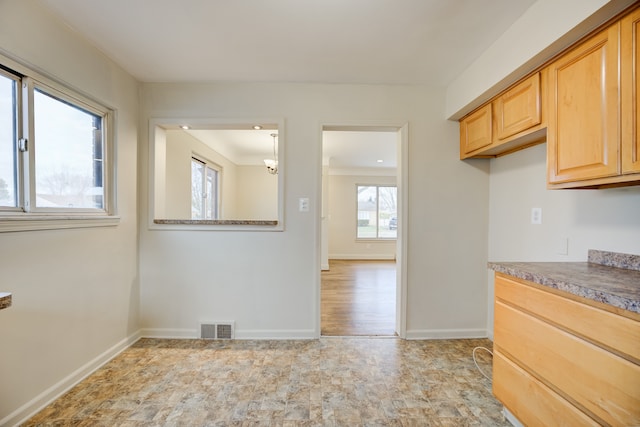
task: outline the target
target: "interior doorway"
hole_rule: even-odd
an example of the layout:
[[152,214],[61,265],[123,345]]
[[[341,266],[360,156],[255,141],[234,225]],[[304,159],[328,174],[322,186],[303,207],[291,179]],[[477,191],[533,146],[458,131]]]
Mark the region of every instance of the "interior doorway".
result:
[[407,140],[406,126],[324,126],[322,132],[322,183],[320,309],[320,335],[325,336],[405,336],[405,298],[403,234],[406,175],[405,159]]

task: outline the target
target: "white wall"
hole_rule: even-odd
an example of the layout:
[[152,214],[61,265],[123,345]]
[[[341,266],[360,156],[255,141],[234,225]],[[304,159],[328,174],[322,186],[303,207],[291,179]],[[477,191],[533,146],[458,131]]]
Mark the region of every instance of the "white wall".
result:
[[138,86],[134,80],[95,49],[79,38],[66,26],[53,21],[48,13],[40,9],[37,2],[29,0],[2,0],[0,4],[0,46],[4,52],[27,62],[58,79],[117,109],[117,146],[118,212],[121,217],[120,224],[114,227],[6,233],[0,234],[0,290],[13,292],[13,306],[0,312],[0,425],[13,425],[22,419],[129,342],[139,328],[139,298],[137,260],[137,191],[136,187]]
[[277,203],[278,193],[278,177],[268,173],[264,165],[258,166],[243,165],[238,166],[236,191],[237,205],[237,214],[235,219],[273,220],[278,218],[278,207]]
[[[282,134],[286,137],[285,204],[285,230],[281,232],[148,230],[146,226],[141,227],[140,254],[142,324],[147,335],[194,336],[201,320],[235,320],[237,337],[313,337],[319,335],[319,314],[321,166],[322,124],[381,125],[401,126],[409,122],[409,192],[407,273],[408,287],[407,327],[409,337],[484,335],[486,328],[486,277],[488,206],[488,162],[458,161],[458,126],[444,119],[444,90],[409,86],[336,85],[245,83],[206,84],[143,84],[141,94],[141,127],[140,193],[147,194],[146,124],[151,117],[281,117],[286,122]],[[310,197],[311,212],[298,212],[299,197]],[[146,218],[146,201],[141,202],[141,218]]]
[[446,117],[458,119],[542,64],[577,40],[626,8],[637,0],[537,0],[513,25],[447,87],[446,110]]
[[[640,186],[597,190],[546,190],[546,143],[506,156],[491,160],[490,193],[489,261],[586,261],[588,249],[594,249],[635,254],[640,254]],[[532,225],[530,219],[532,207],[542,207],[542,225]],[[489,330],[492,331],[493,321],[492,299],[489,303]],[[489,294],[493,294],[493,272],[488,275]],[[569,248],[566,256],[560,253]]]
[[357,241],[356,236],[357,203],[356,192],[356,186],[369,184],[376,185],[388,184],[396,185],[396,176],[364,176],[342,175],[330,175],[328,180],[329,186],[328,222],[329,236],[329,259],[395,259],[396,253],[396,240],[384,241],[365,240]]

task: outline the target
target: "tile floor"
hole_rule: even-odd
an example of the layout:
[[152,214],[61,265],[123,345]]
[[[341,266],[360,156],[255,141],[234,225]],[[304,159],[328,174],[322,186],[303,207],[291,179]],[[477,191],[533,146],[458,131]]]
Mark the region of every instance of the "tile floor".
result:
[[[490,382],[478,372],[472,358],[473,347],[491,347],[489,340],[443,340],[407,341],[394,338],[322,338],[308,341],[222,341],[141,339],[24,424],[30,426],[508,426],[501,413],[501,406],[491,394]],[[490,354],[479,350],[476,354],[481,368],[490,374]]]

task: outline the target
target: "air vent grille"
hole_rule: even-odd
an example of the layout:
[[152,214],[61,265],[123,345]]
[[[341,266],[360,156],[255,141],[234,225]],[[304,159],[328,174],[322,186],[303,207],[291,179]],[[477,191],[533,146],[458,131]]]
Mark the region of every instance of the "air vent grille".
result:
[[214,322],[210,323],[202,323],[200,326],[201,333],[200,336],[201,339],[234,339],[234,322]]

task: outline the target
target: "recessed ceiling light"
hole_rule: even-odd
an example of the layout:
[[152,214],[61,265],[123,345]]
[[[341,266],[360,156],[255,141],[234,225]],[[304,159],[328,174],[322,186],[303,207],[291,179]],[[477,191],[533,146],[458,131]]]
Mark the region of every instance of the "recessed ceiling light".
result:
[[378,159],[377,162],[378,163],[383,163],[383,160],[382,159]]
[[262,126],[260,125],[254,125],[253,128],[255,130],[261,130],[262,128]]
[[181,125],[180,127],[181,129],[186,130],[190,129],[191,128],[187,125]]

